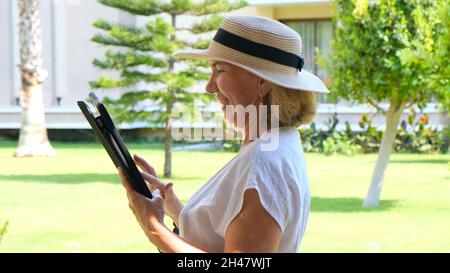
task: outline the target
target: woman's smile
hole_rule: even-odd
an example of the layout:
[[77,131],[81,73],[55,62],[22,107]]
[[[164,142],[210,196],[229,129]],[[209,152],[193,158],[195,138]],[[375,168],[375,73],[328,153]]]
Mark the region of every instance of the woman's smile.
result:
[[226,107],[225,106],[230,104],[230,100],[226,97],[222,95],[218,94],[217,93],[216,98],[222,105],[222,108]]

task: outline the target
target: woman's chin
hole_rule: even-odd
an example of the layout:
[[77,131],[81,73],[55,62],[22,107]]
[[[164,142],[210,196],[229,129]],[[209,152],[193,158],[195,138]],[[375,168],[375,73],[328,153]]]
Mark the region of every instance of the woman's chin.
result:
[[237,120],[235,115],[229,116],[228,117],[224,111],[224,121],[227,127],[228,127],[234,130],[239,132],[243,131],[244,127],[244,124],[239,124],[239,122]]

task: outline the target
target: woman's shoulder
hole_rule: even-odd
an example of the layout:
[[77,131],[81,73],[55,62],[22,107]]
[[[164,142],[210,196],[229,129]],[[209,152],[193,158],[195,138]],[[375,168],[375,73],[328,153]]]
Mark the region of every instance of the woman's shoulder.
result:
[[260,161],[269,162],[276,160],[290,160],[295,159],[296,156],[300,156],[302,153],[302,148],[300,139],[300,135],[296,129],[282,128],[277,129],[264,133],[261,137],[256,140],[253,146],[249,147],[248,152],[252,156]]
[[283,180],[292,181],[298,180],[301,173],[302,162],[304,162],[299,133],[294,129],[280,129],[269,133],[243,147],[240,152],[217,173],[211,180],[217,181],[228,181],[227,185],[234,184],[229,182],[230,180],[238,182],[242,180],[251,180],[259,177],[264,178],[277,177],[280,184]]
[[283,129],[270,135],[271,139],[265,140],[268,142],[261,141],[255,145],[253,152],[253,176],[259,176],[263,179],[272,178],[270,183],[283,184],[287,184],[283,186],[295,186],[303,180],[304,180],[306,169],[306,164],[298,131],[295,129]]

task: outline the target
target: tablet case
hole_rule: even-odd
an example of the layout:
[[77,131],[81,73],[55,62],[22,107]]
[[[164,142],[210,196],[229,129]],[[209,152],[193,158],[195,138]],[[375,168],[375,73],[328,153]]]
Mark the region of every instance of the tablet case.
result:
[[[89,123],[98,139],[100,140],[116,167],[121,167],[124,171],[126,178],[135,190],[148,198],[152,198],[152,195],[141,175],[122,139],[103,103],[97,97],[94,92],[89,93],[89,98],[96,110],[96,115],[92,113],[88,105],[83,101],[78,101],[77,103],[83,114]],[[174,227],[173,232],[179,234],[180,232],[177,226],[173,223]]]
[[148,188],[123,141],[111,118],[102,102],[98,98],[92,91],[89,95],[89,97],[96,111],[95,115],[84,101],[78,101],[77,103],[83,114],[89,123],[98,139],[100,140],[116,167],[121,167],[128,181],[136,191],[148,198],[152,198],[152,194]]

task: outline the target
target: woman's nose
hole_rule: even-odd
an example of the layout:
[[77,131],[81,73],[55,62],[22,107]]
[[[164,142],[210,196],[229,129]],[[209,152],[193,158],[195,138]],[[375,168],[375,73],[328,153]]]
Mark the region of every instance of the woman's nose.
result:
[[217,86],[214,78],[213,77],[209,77],[211,78],[209,79],[207,85],[206,83],[205,91],[208,93],[213,93],[217,91]]

